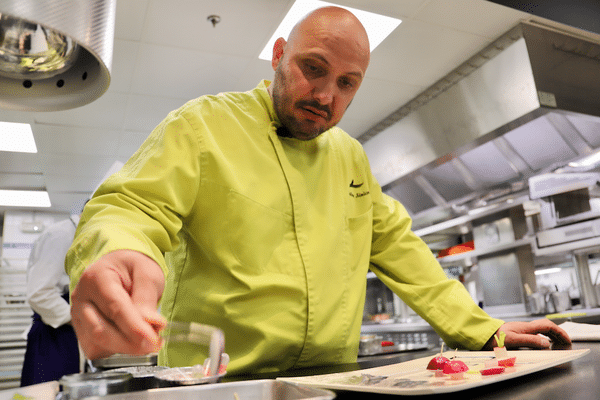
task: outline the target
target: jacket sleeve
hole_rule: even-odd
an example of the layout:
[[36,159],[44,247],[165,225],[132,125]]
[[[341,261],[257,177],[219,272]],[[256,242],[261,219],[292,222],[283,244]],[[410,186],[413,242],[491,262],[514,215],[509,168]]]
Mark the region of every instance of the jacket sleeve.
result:
[[86,267],[106,254],[117,250],[126,249],[138,251],[154,259],[161,267],[166,276],[168,272],[163,253],[173,250],[179,243],[177,234],[181,228],[183,219],[190,213],[198,193],[200,175],[199,146],[197,136],[188,119],[180,112],[172,112],[150,135],[135,154],[130,158],[121,170],[110,177],[100,186],[85,208],[72,245],[67,254],[66,267],[71,279],[72,291]]
[[404,302],[428,322],[449,347],[480,350],[504,322],[489,316],[474,302],[468,292],[458,280],[448,278],[428,247],[421,239],[412,232],[412,221],[404,207],[397,201],[382,193],[377,183],[372,182],[372,191],[374,202],[373,236],[370,268],[382,282],[401,298]]

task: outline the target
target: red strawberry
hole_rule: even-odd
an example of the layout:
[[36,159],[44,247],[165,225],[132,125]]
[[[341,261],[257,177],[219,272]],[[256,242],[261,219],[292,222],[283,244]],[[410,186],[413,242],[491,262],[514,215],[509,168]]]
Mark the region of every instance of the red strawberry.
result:
[[463,361],[457,360],[451,360],[444,364],[443,369],[443,373],[446,374],[451,374],[468,371],[468,367]]
[[449,359],[445,357],[440,355],[431,359],[427,367],[428,370],[442,370],[444,366],[449,360]]

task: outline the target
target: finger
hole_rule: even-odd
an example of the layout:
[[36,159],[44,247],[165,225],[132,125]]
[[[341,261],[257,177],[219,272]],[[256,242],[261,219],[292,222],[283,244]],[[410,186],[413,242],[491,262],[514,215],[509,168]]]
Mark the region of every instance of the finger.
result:
[[535,326],[536,332],[541,333],[549,337],[552,342],[558,345],[571,345],[571,340],[567,332],[563,329],[551,321],[547,319],[537,320],[531,322]]
[[83,334],[87,337],[86,341],[88,344],[86,354],[88,358],[93,359],[106,357],[116,353],[139,355],[148,353],[140,349],[137,343],[132,343],[122,334],[120,330],[113,326],[110,322],[103,318],[93,305],[89,304],[82,308],[82,316],[87,320],[87,326]]
[[522,334],[511,332],[506,335],[505,341],[505,346],[508,348],[513,348],[526,347],[534,349],[550,349],[550,341],[545,337],[541,335],[533,334]]
[[119,352],[127,354],[146,354],[152,352],[156,352],[160,348],[161,342],[153,327],[147,322],[137,306],[135,306],[128,294],[123,288],[116,285],[112,286],[106,285],[99,288],[99,297],[94,303],[100,316],[101,323],[96,325],[96,329],[104,329],[107,335],[106,337],[111,337],[114,341],[109,344]]

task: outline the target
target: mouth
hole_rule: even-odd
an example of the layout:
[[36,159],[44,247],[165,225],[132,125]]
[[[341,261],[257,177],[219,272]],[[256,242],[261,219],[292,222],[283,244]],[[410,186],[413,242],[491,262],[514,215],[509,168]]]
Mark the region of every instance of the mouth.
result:
[[319,117],[325,120],[329,120],[329,114],[327,111],[315,108],[316,107],[307,106],[302,107],[302,109],[310,116],[314,116]]

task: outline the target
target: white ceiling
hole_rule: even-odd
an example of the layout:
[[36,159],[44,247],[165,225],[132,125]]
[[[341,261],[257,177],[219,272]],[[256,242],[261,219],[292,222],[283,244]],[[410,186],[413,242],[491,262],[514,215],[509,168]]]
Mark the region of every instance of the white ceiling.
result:
[[[32,123],[38,154],[0,152],[0,189],[48,189],[54,212],[76,212],[97,186],[115,161],[125,162],[157,124],[172,110],[194,97],[226,91],[244,91],[254,88],[261,79],[271,79],[273,72],[269,62],[258,59],[258,55],[293,2],[288,0],[117,0],[114,52],[110,87],[102,97],[90,104],[67,111],[31,113],[0,110],[0,120]],[[339,0],[339,4],[399,18],[404,22],[372,53],[371,63],[359,92],[339,125],[355,138],[438,80],[529,15],[485,0]],[[213,14],[219,15],[222,21],[214,27],[206,18]]]

